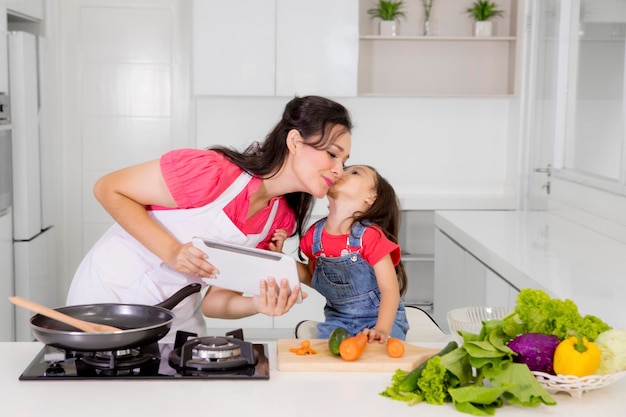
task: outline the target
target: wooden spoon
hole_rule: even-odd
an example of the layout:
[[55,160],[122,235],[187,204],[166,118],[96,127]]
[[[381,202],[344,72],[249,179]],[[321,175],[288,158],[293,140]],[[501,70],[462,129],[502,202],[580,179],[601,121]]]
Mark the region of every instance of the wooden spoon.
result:
[[75,318],[68,315],[26,299],[16,296],[12,296],[8,299],[15,305],[19,306],[69,325],[88,333],[115,332],[121,331],[122,329],[107,325],[90,322]]

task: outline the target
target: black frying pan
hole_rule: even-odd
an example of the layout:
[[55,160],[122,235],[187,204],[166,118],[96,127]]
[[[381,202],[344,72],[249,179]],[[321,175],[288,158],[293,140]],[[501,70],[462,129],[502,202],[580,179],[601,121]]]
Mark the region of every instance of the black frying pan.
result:
[[202,285],[195,283],[183,288],[164,301],[154,306],[150,306],[134,304],[119,304],[109,303],[68,306],[54,309],[70,316],[91,322],[109,325],[123,329],[122,331],[106,333],[88,333],[77,330],[73,327],[39,314],[34,315],[30,321],[31,328],[37,340],[45,344],[72,351],[102,351],[117,350],[141,346],[158,341],[167,334],[175,317],[174,313],[170,310],[187,297],[200,291]]

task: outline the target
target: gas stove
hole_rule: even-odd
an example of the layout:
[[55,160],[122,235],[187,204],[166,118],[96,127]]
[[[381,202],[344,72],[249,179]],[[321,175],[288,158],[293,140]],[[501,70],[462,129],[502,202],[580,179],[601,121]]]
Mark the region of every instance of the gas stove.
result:
[[266,345],[244,341],[242,329],[239,329],[221,336],[199,337],[195,334],[178,330],[175,343],[154,343],[134,348],[114,351],[88,352],[66,351],[46,344],[18,379],[22,380],[136,379],[161,379],[175,380],[198,379],[248,379],[265,380],[269,379],[269,363]]

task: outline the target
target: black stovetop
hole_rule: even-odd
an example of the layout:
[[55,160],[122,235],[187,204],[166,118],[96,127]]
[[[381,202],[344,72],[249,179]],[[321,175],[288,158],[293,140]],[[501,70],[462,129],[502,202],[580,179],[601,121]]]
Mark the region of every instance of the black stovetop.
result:
[[[64,350],[47,345],[43,348],[20,376],[19,380],[85,380],[89,379],[100,380],[141,379],[178,380],[235,379],[246,379],[265,380],[269,379],[269,366],[267,346],[243,341],[242,335],[240,339],[230,337],[226,338],[239,345],[247,359],[236,365],[203,367],[179,366],[181,359],[189,349],[182,345],[181,338],[177,337],[177,343],[155,343],[141,347],[113,352],[80,352]],[[192,343],[211,338],[195,338],[186,333],[185,339]]]

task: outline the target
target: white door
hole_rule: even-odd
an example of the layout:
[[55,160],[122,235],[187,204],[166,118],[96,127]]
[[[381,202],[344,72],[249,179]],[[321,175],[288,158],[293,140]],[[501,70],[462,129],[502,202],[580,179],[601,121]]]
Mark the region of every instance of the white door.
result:
[[527,182],[525,186],[525,200],[522,204],[522,208],[532,210],[546,210],[550,187],[550,177],[554,156],[555,136],[559,134],[557,123],[559,119],[557,115],[559,86],[558,81],[559,60],[564,59],[560,54],[564,52],[559,43],[559,37],[561,18],[561,0],[533,0],[526,3],[526,15],[530,32],[527,36],[528,41],[524,50],[526,66],[523,75],[526,86],[523,92],[524,110],[522,124],[524,141],[527,145]]

